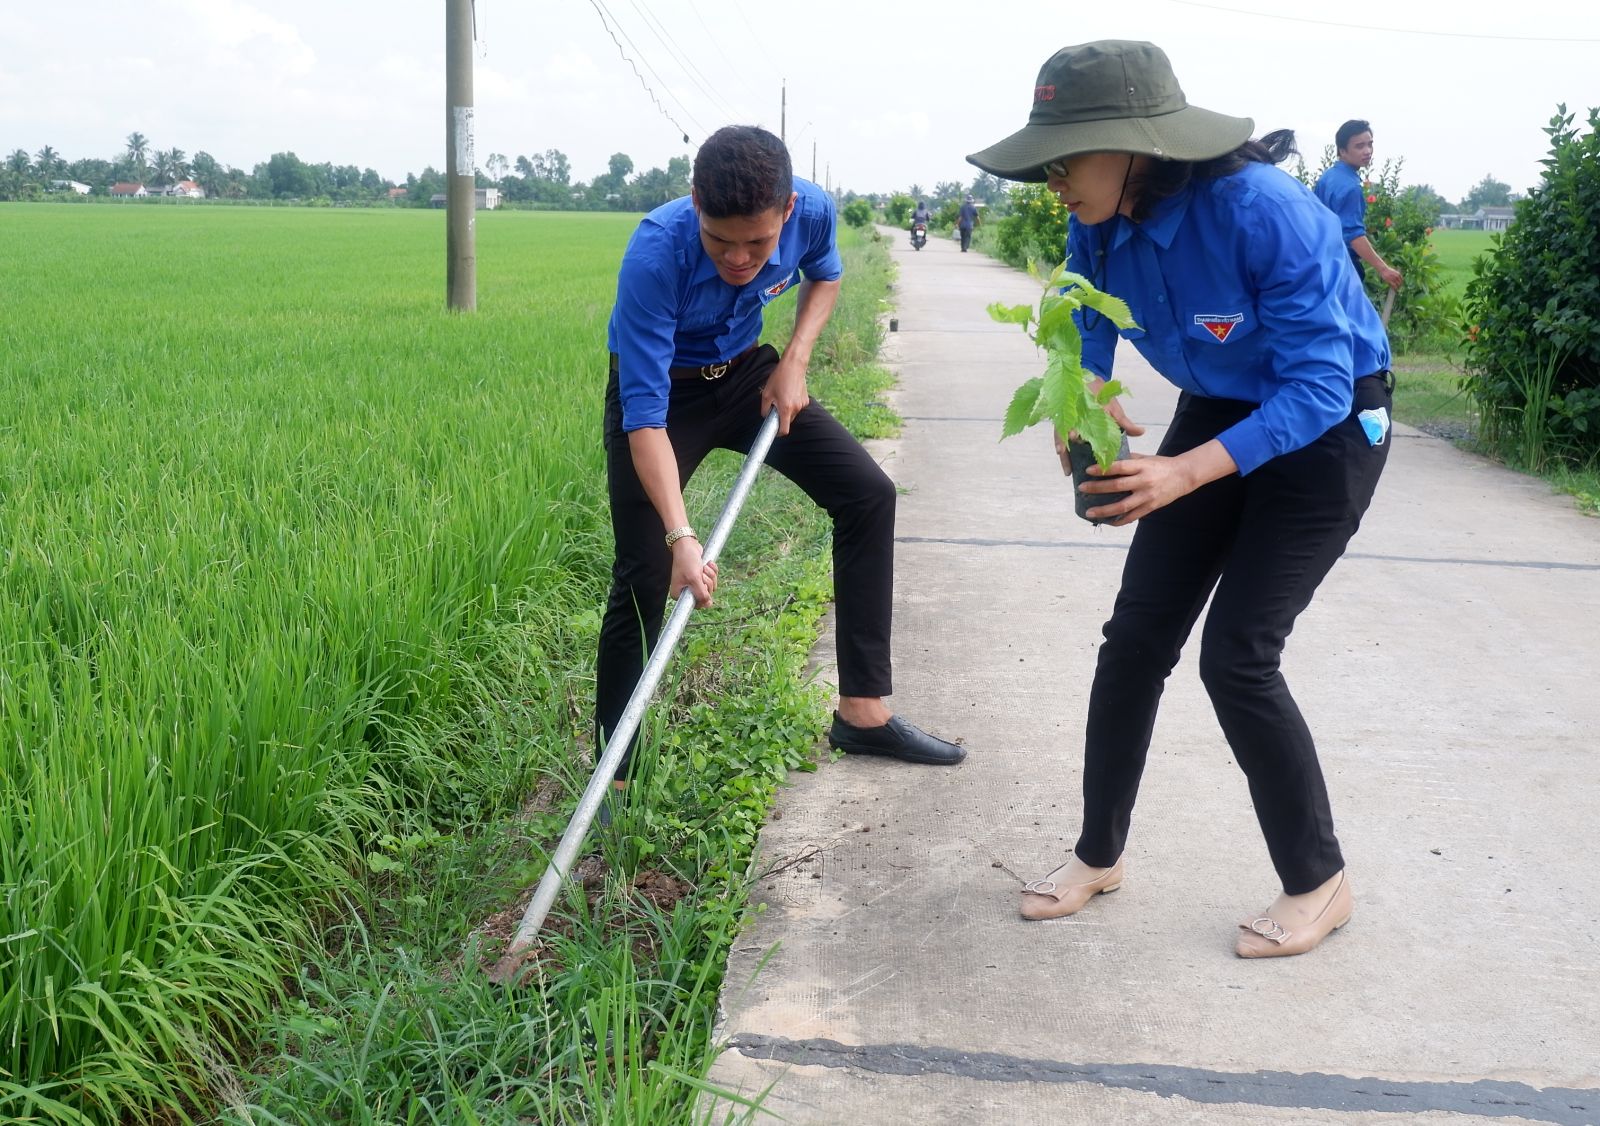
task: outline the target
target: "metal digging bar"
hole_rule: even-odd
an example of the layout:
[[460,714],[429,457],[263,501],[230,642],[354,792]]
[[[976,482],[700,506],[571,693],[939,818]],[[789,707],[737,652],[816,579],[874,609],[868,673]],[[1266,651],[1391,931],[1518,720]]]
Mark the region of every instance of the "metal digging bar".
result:
[[[607,794],[617,768],[644,715],[694,608],[693,594],[687,588],[680,593],[669,618],[585,790],[505,954],[490,976],[502,984],[516,974],[520,953],[531,943],[544,921],[580,849],[591,824]],[[717,560],[777,433],[778,415],[774,407],[761,426],[703,552],[705,562]]]

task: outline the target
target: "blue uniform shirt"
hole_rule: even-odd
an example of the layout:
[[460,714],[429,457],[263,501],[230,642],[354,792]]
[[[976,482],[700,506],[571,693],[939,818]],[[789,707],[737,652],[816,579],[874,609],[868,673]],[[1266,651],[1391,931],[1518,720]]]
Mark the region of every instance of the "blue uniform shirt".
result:
[[628,244],[619,273],[617,296],[608,329],[608,349],[617,355],[624,431],[666,426],[671,367],[717,363],[736,355],[759,340],[764,306],[802,278],[829,282],[842,277],[842,264],[835,244],[836,222],[832,197],[810,182],[795,177],[796,202],[771,258],[752,280],[739,287],[723,281],[701,243],[698,218],[689,197],[673,200],[645,216]]
[[1367,235],[1364,223],[1366,205],[1365,192],[1359,170],[1339,159],[1320,176],[1314,189],[1316,196],[1339,218],[1344,243],[1353,262],[1360,268],[1361,259],[1349,245],[1354,239]]
[[[1259,408],[1218,437],[1244,475],[1271,458],[1305,446],[1350,414],[1354,378],[1388,369],[1390,356],[1386,332],[1342,250],[1335,218],[1301,183],[1271,165],[1252,163],[1230,176],[1199,180],[1157,205],[1148,219],[1138,225],[1120,216],[1095,226],[1072,222],[1067,243],[1071,267],[1129,304],[1138,327],[1121,332],[1166,379],[1194,395],[1254,402]],[[1108,319],[1081,309],[1074,315],[1083,333],[1083,366],[1109,379],[1118,330]]]

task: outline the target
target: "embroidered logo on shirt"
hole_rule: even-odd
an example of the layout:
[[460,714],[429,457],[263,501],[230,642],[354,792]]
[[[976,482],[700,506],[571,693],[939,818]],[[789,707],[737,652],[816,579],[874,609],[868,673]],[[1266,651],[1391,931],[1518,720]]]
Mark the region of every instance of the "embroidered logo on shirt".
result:
[[1243,321],[1243,313],[1227,314],[1194,314],[1194,323],[1201,326],[1211,333],[1219,343],[1225,343],[1235,326]]
[[774,285],[766,289],[765,294],[769,297],[775,297],[782,293],[789,285],[793,279],[794,274],[792,273]]

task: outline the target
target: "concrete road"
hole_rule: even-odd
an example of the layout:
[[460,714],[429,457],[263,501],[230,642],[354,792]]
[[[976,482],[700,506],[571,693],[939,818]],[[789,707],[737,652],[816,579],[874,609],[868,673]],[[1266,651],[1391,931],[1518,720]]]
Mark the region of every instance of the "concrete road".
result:
[[[1278,890],[1245,790],[1196,675],[1192,648],[1169,681],[1130,842],[1125,886],[1069,919],[1029,924],[1017,916],[1019,882],[1053,868],[1076,837],[1083,713],[1101,625],[1110,611],[1130,530],[1096,529],[1072,516],[1070,494],[1042,429],[1000,442],[1000,418],[1013,389],[1043,365],[1021,330],[988,321],[985,304],[1037,297],[1026,276],[939,238],[913,254],[902,232],[889,232],[899,266],[898,331],[888,340],[904,434],[874,448],[898,484],[895,709],[971,749],[955,770],[845,758],[786,787],[762,839],[764,908],[733,949],[723,996],[725,1050],[711,1080],[754,1096],[789,1123],[1414,1122],[1600,1122],[1600,913],[1595,818],[1600,710],[1600,524],[1539,483],[1402,426],[1368,520],[1291,637],[1284,668],[1317,738],[1357,901],[1352,923],[1307,957],[1255,962],[1232,955],[1236,923],[1268,906]],[[1176,395],[1128,348],[1118,358],[1131,413],[1150,430],[1134,447],[1153,451]],[[832,635],[819,643],[818,662],[831,661]]]

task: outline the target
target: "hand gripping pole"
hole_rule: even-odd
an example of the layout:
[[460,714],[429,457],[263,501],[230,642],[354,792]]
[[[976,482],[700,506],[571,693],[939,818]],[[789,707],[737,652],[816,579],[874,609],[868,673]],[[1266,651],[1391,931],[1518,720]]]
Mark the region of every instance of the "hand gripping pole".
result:
[[[694,608],[693,595],[687,588],[679,594],[669,618],[604,751],[507,950],[492,976],[501,982],[515,972],[517,955],[531,943],[544,921],[580,849],[589,828],[609,790],[617,768],[644,715]],[[703,552],[703,560],[710,563],[718,558],[776,435],[779,415],[774,407],[761,426]]]

